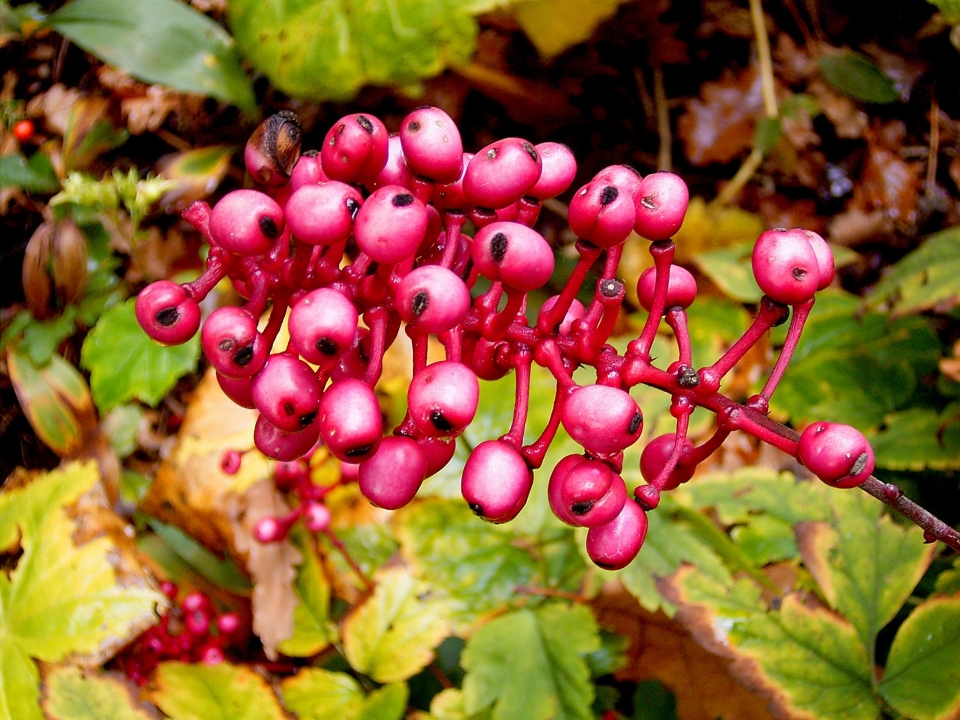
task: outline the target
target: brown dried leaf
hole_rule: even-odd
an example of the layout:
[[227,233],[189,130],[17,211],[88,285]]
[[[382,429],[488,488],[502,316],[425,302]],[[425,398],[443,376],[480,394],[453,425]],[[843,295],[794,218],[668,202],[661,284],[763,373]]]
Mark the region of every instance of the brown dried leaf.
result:
[[862,137],[869,124],[869,118],[856,102],[845,96],[841,95],[824,82],[818,79],[813,81],[808,85],[807,92],[817,100],[824,114],[834,126],[837,136],[841,138],[857,139]]
[[44,93],[34,96],[28,103],[26,107],[27,114],[32,117],[43,115],[45,126],[48,131],[61,136],[66,132],[70,111],[82,96],[79,90],[57,83]]
[[649,613],[617,583],[607,583],[593,604],[599,624],[629,638],[630,644],[627,650],[628,664],[615,676],[619,680],[629,682],[657,679],[676,694],[678,720],[714,720],[721,717],[743,720],[770,720],[774,717],[767,709],[767,701],[753,694],[733,679],[729,672],[731,661],[701,648],[685,628],[660,613]]
[[886,215],[893,220],[911,225],[915,223],[917,216],[917,203],[923,169],[921,162],[906,162],[895,152],[870,138],[867,155],[861,176],[864,199],[871,209],[883,209]]
[[855,203],[851,203],[847,210],[833,218],[828,225],[828,238],[831,242],[844,246],[854,246],[875,237],[893,232],[893,223],[889,216],[881,209],[867,211]]

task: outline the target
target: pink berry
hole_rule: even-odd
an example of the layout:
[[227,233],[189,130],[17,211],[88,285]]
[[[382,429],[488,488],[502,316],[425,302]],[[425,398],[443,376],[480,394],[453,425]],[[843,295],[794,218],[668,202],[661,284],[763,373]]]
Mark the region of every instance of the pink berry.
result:
[[618,515],[627,499],[626,489],[623,480],[607,465],[601,461],[585,459],[569,469],[559,483],[559,498],[568,518],[574,518],[576,526],[593,527],[604,524]]
[[368,191],[372,192],[387,185],[394,185],[410,189],[413,185],[413,175],[405,159],[399,134],[394,133],[388,137],[388,159],[382,171],[371,181],[365,184]]
[[257,420],[254,429],[254,443],[257,449],[264,455],[277,461],[292,461],[304,456],[313,449],[319,438],[319,423],[316,418],[306,427],[301,430],[290,432],[278,428],[261,415]]
[[617,516],[607,523],[590,529],[587,534],[586,543],[587,554],[599,567],[609,570],[618,570],[627,566],[637,555],[645,539],[648,526],[646,515],[636,502],[627,501]]
[[[640,473],[649,484],[658,476],[672,455],[676,442],[676,433],[668,433],[654,438],[645,446],[640,459]],[[696,467],[678,464],[667,478],[662,490],[672,490],[692,478]],[[685,437],[681,454],[693,450],[693,444]]]
[[253,400],[251,387],[252,385],[252,378],[233,378],[225,376],[218,372],[216,376],[218,383],[225,395],[235,403],[241,407],[249,409],[254,409],[255,405]]
[[526,292],[542,287],[553,273],[555,261],[552,250],[546,240],[538,232],[521,224],[510,222],[495,222],[486,226],[476,234],[473,244],[472,257],[479,272],[491,280],[499,280],[513,288]]
[[556,517],[568,525],[575,526],[579,525],[577,518],[566,506],[561,497],[561,485],[568,472],[577,465],[585,461],[585,457],[581,454],[571,454],[561,459],[555,466],[551,473],[548,483],[548,503]]
[[864,435],[851,426],[837,423],[817,422],[807,427],[803,432],[798,443],[798,459],[820,479],[830,486],[840,488],[850,488],[858,486],[868,479],[873,471],[875,463],[873,451]]
[[688,206],[689,194],[687,186],[679,176],[668,172],[657,172],[643,178],[637,194],[635,231],[641,236],[652,241],[667,240],[680,229]]
[[460,133],[455,123],[449,115],[438,107],[421,107],[408,114],[401,123],[399,136],[407,162],[413,173],[427,178],[438,183],[453,183],[460,177],[463,161],[463,148]]
[[634,168],[624,165],[614,165],[605,168],[599,172],[592,178],[591,182],[597,182],[614,185],[619,189],[624,192],[633,200],[635,204],[639,196],[641,185],[643,178]]
[[759,236],[752,253],[752,267],[755,278],[762,291],[774,301],[789,305],[804,303],[811,299],[818,288],[821,276],[817,256],[803,230],[767,230]]
[[[574,298],[568,310],[560,324],[557,331],[561,336],[568,336],[571,332],[573,323],[585,314],[585,308],[580,301]],[[560,296],[552,296],[544,301],[539,312],[543,314],[549,311],[554,306]]]
[[[698,291],[696,280],[690,272],[678,265],[671,265],[669,269],[669,275],[665,306],[665,310],[678,306],[684,308],[689,307],[695,299]],[[637,287],[637,292],[640,303],[648,312],[652,309],[656,280],[656,268],[647,268],[640,276]]]
[[238,307],[222,307],[214,311],[204,323],[201,332],[201,345],[205,355],[217,372],[224,376],[236,378],[251,377],[259,372],[265,364],[269,351],[266,341],[258,329],[256,319],[248,312]]
[[150,338],[163,345],[179,345],[192,338],[200,327],[201,315],[197,302],[187,295],[181,286],[170,281],[162,280],[153,283],[140,292],[136,300],[135,311],[138,322]]
[[265,194],[252,189],[240,189],[228,193],[213,207],[210,217],[210,231],[212,238],[216,244],[229,252],[243,256],[252,256],[266,254],[282,234],[285,227],[283,211],[276,201]]
[[555,197],[567,190],[575,178],[577,167],[575,158],[569,147],[563,144],[554,142],[543,142],[534,146],[540,157],[542,167],[541,174],[535,185],[526,194],[541,201]]
[[642,432],[643,415],[635,400],[626,392],[618,388],[601,385],[588,385],[575,389],[564,403],[561,413],[561,422],[572,438],[591,453],[608,454],[619,452],[636,442]]
[[402,320],[414,328],[426,333],[440,333],[445,332],[459,325],[466,316],[471,304],[470,292],[463,281],[452,271],[438,265],[428,265],[413,269],[400,283],[396,292],[396,309]]
[[809,242],[816,256],[820,277],[818,286],[818,290],[824,289],[830,285],[835,275],[835,265],[832,251],[826,241],[818,234],[812,231],[806,230],[801,230],[801,232]]
[[310,501],[304,504],[303,518],[305,526],[310,532],[317,533],[326,531],[330,525],[331,515],[330,510],[322,503],[314,501]]
[[628,194],[619,190],[615,185],[598,182],[592,182],[582,187],[575,194],[570,204],[568,221],[571,229],[579,237],[599,247],[607,248],[615,246],[625,241],[633,229],[636,214],[635,205]]
[[324,367],[331,365],[337,358],[354,344],[358,331],[359,315],[354,304],[341,293],[329,288],[320,288],[306,294],[295,303],[290,313],[289,326],[291,340],[298,353],[308,362]]
[[534,146],[527,141],[517,138],[507,138],[495,142],[480,150],[468,164],[463,182],[465,195],[471,204],[479,207],[492,209],[503,208],[520,199],[534,187],[541,174],[541,160]]
[[461,486],[462,495],[476,515],[491,522],[498,523],[506,522],[517,516],[525,503],[531,489],[533,480],[532,473],[520,453],[509,443],[497,440],[489,440],[481,443],[473,450],[463,470]]
[[319,152],[315,151],[307,151],[301,155],[293,169],[290,178],[291,191],[294,192],[302,187],[310,185],[317,185],[321,183],[329,181],[329,179],[323,171]]
[[221,615],[217,618],[216,623],[219,632],[223,635],[231,635],[237,632],[240,627],[240,617],[235,613],[229,612]]
[[437,438],[429,437],[422,437],[417,442],[425,456],[427,466],[425,476],[430,477],[438,472],[442,469],[449,463],[456,451],[457,444],[455,440],[441,437]]
[[376,178],[386,165],[388,154],[388,134],[382,122],[372,115],[359,113],[345,116],[335,123],[325,136],[321,151],[321,160],[323,171],[330,179],[348,183],[366,183]]
[[257,409],[270,423],[287,432],[298,432],[311,424],[316,416],[322,390],[314,371],[303,361],[291,355],[282,353],[270,356],[261,371],[253,380],[251,387],[252,398]]
[[414,374],[408,389],[408,409],[411,418],[421,432],[430,437],[452,437],[460,434],[472,421],[476,413],[479,399],[479,381],[471,369],[462,363],[451,361],[442,361],[428,365]]
[[369,196],[357,214],[354,224],[354,236],[361,250],[378,263],[391,264],[413,256],[424,237],[428,224],[428,215],[424,204],[418,200],[405,188],[390,185],[382,187]]
[[426,475],[427,467],[426,455],[416,441],[411,438],[403,436],[388,436],[383,438],[377,451],[368,459],[359,464],[358,479],[359,487],[364,496],[373,504],[384,509],[395,510],[408,504],[416,494]]
[[285,206],[285,214],[288,228],[297,239],[309,244],[327,246],[346,241],[352,233],[354,218],[362,204],[362,197],[358,191],[345,183],[332,181],[315,185],[307,185],[293,192]]
[[266,516],[259,519],[255,524],[252,532],[253,536],[258,542],[265,543],[279,542],[285,538],[289,529],[287,525],[281,522],[277,518]]
[[325,392],[320,407],[320,431],[324,444],[334,456],[346,463],[359,463],[371,457],[376,451],[382,439],[383,431],[382,415],[377,397],[369,385],[357,379],[345,378],[333,383]]

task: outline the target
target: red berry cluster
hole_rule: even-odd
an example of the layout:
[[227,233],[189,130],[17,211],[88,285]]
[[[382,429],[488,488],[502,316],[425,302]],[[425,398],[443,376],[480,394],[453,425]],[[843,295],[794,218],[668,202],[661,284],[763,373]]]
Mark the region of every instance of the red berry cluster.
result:
[[[516,374],[515,411],[509,432],[475,447],[462,473],[462,495],[477,515],[492,522],[507,522],[521,511],[550,444],[561,425],[585,451],[561,460],[549,479],[548,495],[555,514],[568,524],[587,527],[587,552],[601,567],[622,568],[637,554],[646,534],[646,512],[658,506],[661,492],[677,486],[738,427],[797,456],[826,481],[843,486],[869,476],[873,463],[868,444],[852,427],[822,433],[799,447],[760,421],[794,350],[817,291],[832,282],[833,255],[821,237],[805,230],[771,230],[760,235],[753,254],[754,273],[765,295],[752,327],[718,361],[696,370],[692,362],[686,310],[698,294],[694,276],[673,263],[675,248],[670,238],[681,227],[689,196],[683,180],[668,172],[641,175],[628,166],[609,166],[574,193],[568,213],[580,258],[563,290],[543,303],[534,322],[526,322],[527,294],[544,286],[554,272],[554,249],[534,227],[543,202],[567,190],[576,173],[576,161],[567,146],[508,138],[467,154],[452,119],[438,108],[423,107],[407,115],[394,135],[370,114],[349,114],[331,127],[319,152],[300,153],[300,122],[285,111],[263,122],[245,148],[246,167],[259,189],[234,190],[211,207],[195,202],[184,214],[211,244],[205,273],[185,286],[162,281],[145,288],[137,300],[137,318],[158,343],[183,343],[201,327],[200,301],[224,276],[230,279],[246,304],[215,310],[202,325],[202,347],[226,394],[240,405],[260,411],[253,439],[261,453],[284,462],[295,461],[320,442],[343,463],[356,466],[360,490],[376,505],[394,510],[412,500],[423,481],[451,460],[455,439],[472,422],[478,406],[479,381]],[[616,275],[624,242],[632,231],[649,240],[654,266],[640,277],[636,291],[649,319],[622,356],[608,343],[626,292]],[[768,330],[788,317],[793,306],[786,344],[765,387],[743,407],[718,394],[721,380]],[[670,393],[677,432],[656,438],[644,449],[640,468],[645,481],[630,501],[622,476],[623,451],[640,438],[644,416],[628,390],[642,382]],[[413,371],[406,418],[386,436],[375,392],[385,351],[404,329],[412,345]],[[537,440],[524,445],[533,362],[548,369],[558,381],[551,416]],[[652,365],[650,347],[664,318],[677,341],[679,360],[664,370]],[[717,432],[699,447],[687,440],[688,417],[697,405],[717,413]],[[264,540],[279,539],[301,513],[320,530],[326,527],[312,512],[316,499],[304,498],[307,507],[260,530]],[[575,298],[593,266],[601,269],[588,308]],[[446,360],[427,364],[427,339],[432,334],[444,345]],[[285,316],[289,318],[290,343],[279,353],[271,350]],[[572,377],[579,365],[595,368],[595,383],[581,386]],[[262,329],[257,322],[269,305],[269,318]],[[482,275],[490,289],[477,290]]]
[[[124,673],[139,686],[145,685],[159,663],[164,661],[199,662],[207,664],[218,664],[224,661],[224,647],[236,639],[240,629],[240,618],[234,613],[217,614],[209,598],[201,592],[192,592],[183,596],[161,619],[160,623],[147,630],[132,644],[117,656],[117,662]],[[161,582],[160,590],[175,604],[180,590],[173,582]]]

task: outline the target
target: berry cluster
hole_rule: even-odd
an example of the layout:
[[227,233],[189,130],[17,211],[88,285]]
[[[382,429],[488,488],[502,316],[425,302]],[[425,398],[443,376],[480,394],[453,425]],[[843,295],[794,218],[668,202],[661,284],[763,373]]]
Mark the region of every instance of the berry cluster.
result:
[[[760,235],[753,253],[753,272],[765,295],[753,325],[716,363],[696,370],[692,362],[686,310],[698,293],[694,276],[673,263],[675,247],[670,238],[681,226],[689,199],[685,183],[671,172],[642,176],[626,165],[607,167],[574,193],[568,212],[580,259],[561,292],[542,303],[532,324],[526,318],[528,293],[544,286],[554,272],[554,249],[534,227],[543,202],[567,190],[576,175],[576,161],[567,146],[506,138],[467,154],[453,120],[439,108],[425,107],[409,113],[393,136],[370,114],[349,114],[331,127],[319,152],[301,152],[298,117],[285,111],[263,122],[245,148],[246,167],[258,189],[233,190],[214,205],[194,202],[184,214],[211,245],[204,275],[185,286],[162,280],[147,287],[137,299],[137,318],[150,336],[163,344],[184,343],[202,323],[198,301],[227,276],[246,304],[215,310],[202,325],[202,347],[224,390],[236,403],[260,412],[253,439],[264,455],[289,463],[320,443],[355,471],[361,492],[377,506],[396,509],[413,499],[423,481],[451,460],[455,442],[477,412],[479,382],[515,373],[516,393],[512,426],[504,436],[479,443],[463,469],[461,493],[477,515],[497,524],[515,518],[526,502],[537,470],[561,425],[585,452],[561,459],[549,477],[548,495],[555,515],[570,525],[587,527],[587,552],[600,567],[621,568],[634,558],[646,536],[646,512],[658,506],[661,493],[685,481],[734,429],[745,430],[799,458],[816,474],[835,486],[851,486],[870,476],[874,459],[865,438],[850,427],[818,424],[798,444],[764,423],[770,398],[791,358],[816,293],[834,278],[833,258],[823,238],[804,230],[771,230]],[[622,356],[608,343],[626,293],[616,274],[624,242],[633,231],[649,241],[654,266],[639,278],[637,293],[649,319]],[[718,393],[721,380],[768,330],[788,318],[793,307],[785,345],[764,388],[743,407]],[[677,431],[651,440],[643,452],[640,469],[645,481],[630,500],[622,476],[623,451],[639,439],[644,415],[628,391],[642,382],[670,393]],[[375,391],[385,352],[403,329],[412,344],[413,371],[406,418],[386,435]],[[550,371],[558,383],[551,416],[537,440],[525,445],[531,366],[534,362]],[[663,319],[671,327],[680,358],[664,370],[652,365],[650,349]],[[687,440],[688,417],[697,405],[717,413],[716,433],[698,447]],[[326,518],[313,516],[316,499],[307,498],[305,507],[261,532],[263,540],[278,539],[300,514],[322,531]],[[575,298],[593,266],[600,271],[587,308]],[[433,334],[444,347],[445,360],[427,364],[427,340]],[[579,385],[572,377],[579,365],[595,368],[595,384]],[[285,316],[291,342],[280,352],[271,350]],[[269,317],[262,329],[257,322],[269,306]],[[490,288],[478,290],[481,275]]]
[[139,686],[145,685],[160,662],[171,660],[185,662],[201,662],[207,664],[218,664],[224,661],[224,647],[237,638],[240,630],[240,618],[234,613],[217,614],[210,599],[202,592],[191,592],[184,595],[177,604],[179,589],[173,582],[163,581],[159,588],[175,606],[162,616],[159,624],[151,627],[117,657],[118,664],[124,673]]

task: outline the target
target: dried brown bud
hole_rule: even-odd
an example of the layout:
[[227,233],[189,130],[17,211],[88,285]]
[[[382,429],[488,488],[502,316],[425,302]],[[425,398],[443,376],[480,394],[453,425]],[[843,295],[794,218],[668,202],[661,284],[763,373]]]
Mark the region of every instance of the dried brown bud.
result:
[[26,247],[22,273],[22,279],[27,305],[36,318],[45,319],[57,315],[66,305],[79,299],[85,290],[87,279],[87,247],[85,237],[71,220],[61,220],[54,222],[43,222],[34,233]]
[[287,182],[300,155],[301,145],[301,124],[297,115],[289,111],[281,111],[265,119],[254,131],[247,143],[244,156],[247,169],[256,182],[269,185],[281,185]]

